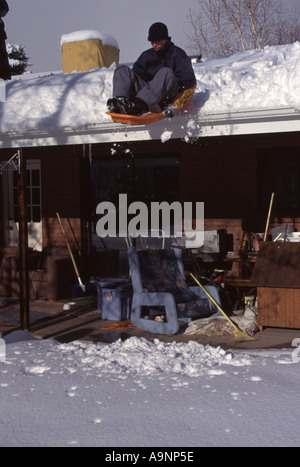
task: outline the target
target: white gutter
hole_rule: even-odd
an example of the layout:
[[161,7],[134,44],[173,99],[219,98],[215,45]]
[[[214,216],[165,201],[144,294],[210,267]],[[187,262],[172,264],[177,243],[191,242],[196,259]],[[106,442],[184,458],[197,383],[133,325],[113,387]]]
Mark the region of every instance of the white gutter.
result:
[[14,148],[82,144],[105,143],[118,143],[122,142],[160,140],[163,142],[169,139],[183,139],[187,141],[203,137],[275,133],[300,132],[300,114],[290,107],[283,107],[278,109],[262,109],[239,112],[211,114],[207,115],[184,113],[176,116],[172,119],[165,119],[150,125],[133,126],[118,124],[110,122],[92,125],[81,129],[62,128],[52,132],[39,130],[22,132],[10,132],[0,135],[0,148]]

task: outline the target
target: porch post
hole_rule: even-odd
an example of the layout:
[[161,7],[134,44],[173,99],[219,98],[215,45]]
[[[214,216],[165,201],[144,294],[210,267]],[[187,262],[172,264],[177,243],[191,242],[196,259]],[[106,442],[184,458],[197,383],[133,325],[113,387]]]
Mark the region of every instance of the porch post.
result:
[[27,212],[26,193],[27,189],[26,170],[26,161],[22,149],[18,150],[19,164],[18,194],[19,218],[19,243],[20,265],[20,326],[22,330],[27,329],[28,331],[30,327],[29,318],[29,287],[28,264],[28,235]]

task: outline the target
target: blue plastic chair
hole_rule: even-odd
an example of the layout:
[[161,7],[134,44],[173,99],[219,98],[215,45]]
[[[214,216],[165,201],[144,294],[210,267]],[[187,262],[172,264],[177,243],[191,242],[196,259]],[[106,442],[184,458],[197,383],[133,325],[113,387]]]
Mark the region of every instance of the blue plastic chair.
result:
[[[176,334],[179,329],[179,320],[189,321],[193,319],[206,318],[218,311],[199,286],[189,287],[185,280],[180,250],[176,248],[169,248],[161,250],[145,250],[137,251],[135,247],[128,247],[128,257],[133,289],[133,296],[131,312],[131,322],[135,327],[158,334]],[[220,304],[220,298],[217,289],[212,286],[205,286],[216,302]],[[152,319],[157,315],[162,314],[153,307],[162,307],[166,318],[163,322]],[[148,308],[149,314],[144,316],[144,307]]]

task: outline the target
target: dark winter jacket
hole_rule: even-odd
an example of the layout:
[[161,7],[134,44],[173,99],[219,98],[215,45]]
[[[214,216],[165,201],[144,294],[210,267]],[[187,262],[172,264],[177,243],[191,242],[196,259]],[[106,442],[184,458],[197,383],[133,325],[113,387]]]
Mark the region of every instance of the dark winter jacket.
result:
[[152,48],[144,51],[133,65],[133,71],[145,81],[149,81],[153,79],[157,72],[163,67],[167,67],[172,69],[178,81],[180,91],[181,90],[192,88],[196,83],[196,81],[190,58],[187,55],[184,50],[174,45],[174,43],[169,40],[161,50],[157,52]]
[[3,17],[8,13],[9,9],[8,5],[6,1],[7,0],[0,0],[0,17]]
[[9,9],[8,5],[6,1],[7,0],[0,0],[0,38],[2,41],[6,39],[7,38],[4,27],[4,24],[1,18],[5,16],[8,13]]

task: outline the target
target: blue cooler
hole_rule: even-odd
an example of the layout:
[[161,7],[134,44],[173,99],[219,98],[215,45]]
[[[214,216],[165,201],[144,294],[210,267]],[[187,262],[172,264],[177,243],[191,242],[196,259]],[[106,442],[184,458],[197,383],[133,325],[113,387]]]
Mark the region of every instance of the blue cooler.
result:
[[102,311],[102,290],[106,288],[115,288],[119,286],[126,285],[131,285],[131,279],[129,278],[111,278],[107,277],[109,278],[105,278],[97,279],[95,282],[97,293],[97,308]]
[[117,321],[121,321],[128,320],[130,317],[131,308],[133,292],[132,285],[130,284],[125,284],[120,286],[102,288],[101,293],[102,319],[112,320]]

